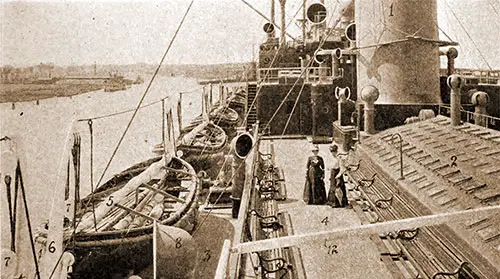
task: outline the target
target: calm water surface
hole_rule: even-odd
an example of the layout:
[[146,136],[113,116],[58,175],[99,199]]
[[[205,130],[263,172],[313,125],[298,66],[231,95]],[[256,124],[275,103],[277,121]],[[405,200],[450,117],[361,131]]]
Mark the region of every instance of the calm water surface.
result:
[[[76,123],[71,127],[74,120],[110,114],[136,107],[147,85],[146,83],[141,85],[134,85],[126,91],[108,92],[98,91],[75,96],[40,100],[39,106],[34,102],[16,103],[14,110],[11,103],[0,104],[0,137],[8,136],[14,139],[17,152],[12,157],[19,157],[21,161],[22,171],[33,228],[41,225],[49,216],[54,191],[60,191],[65,189],[56,183],[60,164],[67,165],[68,158],[62,158],[65,140],[69,131],[80,134],[81,140],[81,197],[86,196],[90,191],[90,139],[89,126],[86,121]],[[161,142],[162,132],[162,114],[161,103],[157,103],[139,111],[101,183],[127,167],[152,157],[151,149],[153,145]],[[183,123],[199,114],[202,88],[195,80],[181,77],[163,77],[155,80],[143,104],[148,104],[169,96],[167,106],[174,108],[174,116],[179,92],[189,91],[193,93],[183,95]],[[132,115],[132,112],[122,114],[93,121],[94,155],[94,188],[112,154]],[[7,173],[14,177],[14,166],[5,150],[9,149],[9,143],[2,141],[0,147],[2,151],[1,168],[1,197],[2,249],[10,249],[10,226],[4,178]],[[25,220],[20,220],[17,225],[18,229],[18,257],[27,257],[30,253],[29,242],[26,242],[27,231]],[[23,213],[24,208],[18,206],[18,217]]]

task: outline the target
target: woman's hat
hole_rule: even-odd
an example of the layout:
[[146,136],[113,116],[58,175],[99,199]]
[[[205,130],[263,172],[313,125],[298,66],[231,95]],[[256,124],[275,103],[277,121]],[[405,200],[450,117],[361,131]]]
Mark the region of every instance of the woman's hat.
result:
[[338,149],[337,145],[331,145],[329,148],[329,149],[331,152],[335,152],[339,150]]
[[319,149],[317,145],[313,145],[311,149],[311,151],[319,151]]

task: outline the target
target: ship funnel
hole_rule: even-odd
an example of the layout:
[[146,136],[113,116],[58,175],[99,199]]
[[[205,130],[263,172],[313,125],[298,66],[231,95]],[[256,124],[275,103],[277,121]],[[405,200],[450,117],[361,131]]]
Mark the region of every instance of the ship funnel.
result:
[[246,133],[242,133],[234,138],[231,143],[231,149],[234,155],[241,159],[244,159],[250,152],[253,146],[254,142],[253,138],[250,134]]
[[265,23],[263,27],[264,32],[268,34],[273,34],[275,30],[275,28],[274,24],[273,24],[269,22],[267,23]]
[[315,3],[310,5],[307,9],[307,19],[314,24],[320,24],[325,22],[326,21],[327,13],[326,8],[323,4],[319,3]]

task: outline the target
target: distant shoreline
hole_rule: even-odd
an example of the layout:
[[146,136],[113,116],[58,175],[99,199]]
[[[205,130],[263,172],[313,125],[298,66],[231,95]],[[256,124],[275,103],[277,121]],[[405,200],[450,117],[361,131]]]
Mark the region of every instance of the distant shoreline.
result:
[[104,89],[104,86],[100,84],[0,84],[0,103],[10,103],[34,101],[56,97],[67,97]]

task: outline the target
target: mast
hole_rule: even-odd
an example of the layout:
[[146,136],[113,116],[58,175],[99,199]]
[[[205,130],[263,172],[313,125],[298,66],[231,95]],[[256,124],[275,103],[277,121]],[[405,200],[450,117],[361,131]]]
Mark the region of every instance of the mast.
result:
[[286,17],[285,10],[286,0],[279,0],[281,9],[281,35],[280,40],[281,44],[285,44],[286,42],[286,36],[285,38],[286,32],[286,20],[285,15]]
[[270,9],[271,17],[270,15],[271,19],[271,22],[274,26],[275,24],[275,0],[271,0],[271,11]]
[[303,0],[303,5],[302,9],[303,13],[302,20],[302,35],[303,43],[305,46],[306,42],[306,16],[307,4],[307,0]]

